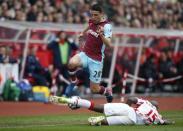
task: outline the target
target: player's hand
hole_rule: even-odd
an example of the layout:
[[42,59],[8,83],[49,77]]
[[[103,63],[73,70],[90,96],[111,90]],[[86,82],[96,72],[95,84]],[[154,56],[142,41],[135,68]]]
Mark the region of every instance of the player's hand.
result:
[[79,47],[82,48],[83,48],[85,42],[84,41],[84,34],[82,33],[81,32],[78,36],[79,43]]
[[84,36],[83,32],[82,34],[81,32],[78,36],[79,40],[81,40]]
[[100,36],[104,34],[104,28],[100,26],[99,26],[96,32],[100,35]]
[[164,125],[168,125],[175,124],[175,121],[168,120],[164,120]]
[[160,124],[162,123],[158,123],[161,125],[170,125],[175,124],[175,121],[171,121],[171,120],[164,119],[164,123]]
[[78,35],[79,43],[83,43],[84,39],[84,35],[85,34],[81,33]]

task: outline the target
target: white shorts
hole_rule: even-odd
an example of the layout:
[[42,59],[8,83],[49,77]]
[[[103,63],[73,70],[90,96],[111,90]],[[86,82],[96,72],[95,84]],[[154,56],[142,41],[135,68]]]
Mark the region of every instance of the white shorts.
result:
[[126,125],[131,124],[135,124],[136,122],[136,114],[133,108],[126,104],[122,103],[108,103],[104,105],[104,114],[108,117],[106,118],[107,120],[109,125],[117,125],[122,124]]

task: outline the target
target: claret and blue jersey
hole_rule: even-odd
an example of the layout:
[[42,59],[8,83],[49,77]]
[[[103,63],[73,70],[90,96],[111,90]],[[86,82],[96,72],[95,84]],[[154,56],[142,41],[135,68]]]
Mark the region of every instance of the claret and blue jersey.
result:
[[91,22],[93,21],[89,21],[89,31],[88,29],[87,34],[86,41],[84,47],[83,52],[85,52],[87,56],[97,61],[102,61],[102,58],[104,57],[105,43],[104,45],[98,33],[96,32],[99,26],[104,28],[104,36],[107,37],[112,37],[112,28],[111,24],[107,21],[100,22],[99,24],[95,24]]
[[90,80],[95,83],[100,83],[102,74],[103,65],[104,53],[105,49],[105,45],[97,32],[97,30],[99,26],[104,28],[104,35],[107,39],[107,37],[112,37],[112,28],[111,24],[107,21],[104,21],[98,24],[95,24],[90,21],[89,22],[89,28],[86,34],[87,34],[86,41],[82,51],[79,55],[81,59],[83,67],[88,69],[89,71],[90,76]]

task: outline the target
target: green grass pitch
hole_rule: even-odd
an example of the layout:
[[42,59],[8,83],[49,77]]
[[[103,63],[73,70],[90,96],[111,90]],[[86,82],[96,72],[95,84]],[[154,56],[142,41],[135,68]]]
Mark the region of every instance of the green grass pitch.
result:
[[183,131],[183,111],[170,111],[168,112],[162,112],[162,115],[176,122],[174,125],[156,126],[135,126],[137,125],[129,126],[122,126],[124,125],[116,126],[92,126],[88,125],[87,120],[88,117],[92,116],[96,116],[99,114],[77,114],[67,115],[47,116],[34,116],[4,117],[0,117],[0,131],[11,131],[9,130],[16,131],[30,131],[34,130],[39,131],[156,131]]

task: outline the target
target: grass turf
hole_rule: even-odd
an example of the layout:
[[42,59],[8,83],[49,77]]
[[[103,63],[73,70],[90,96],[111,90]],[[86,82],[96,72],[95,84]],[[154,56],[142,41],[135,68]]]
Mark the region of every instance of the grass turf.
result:
[[0,131],[7,131],[11,130],[16,131],[30,131],[34,130],[39,131],[66,131],[119,131],[156,131],[154,130],[161,131],[182,131],[183,129],[183,111],[171,111],[167,112],[162,112],[162,115],[176,122],[175,125],[171,125],[159,126],[158,125],[154,126],[135,126],[137,125],[129,126],[92,126],[88,125],[87,120],[88,117],[92,116],[96,116],[99,114],[95,114],[67,115],[47,116],[28,116],[20,117],[22,116],[16,117],[0,117]]

